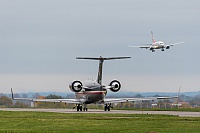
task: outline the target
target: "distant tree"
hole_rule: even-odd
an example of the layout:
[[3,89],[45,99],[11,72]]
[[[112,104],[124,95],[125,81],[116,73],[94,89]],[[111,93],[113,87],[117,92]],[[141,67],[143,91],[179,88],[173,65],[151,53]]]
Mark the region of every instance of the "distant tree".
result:
[[62,99],[62,97],[54,94],[51,94],[45,97],[47,99]]
[[161,97],[161,96],[157,94],[152,97]]
[[180,94],[179,96],[180,100],[181,98],[183,102],[184,101],[188,99],[188,96],[184,95],[185,94]]
[[11,99],[5,96],[1,96],[0,99],[0,105],[7,107],[11,107],[13,104]]
[[22,95],[23,98],[28,98],[28,95],[24,93]]
[[200,106],[200,95],[196,95],[189,100],[187,101],[192,105]]
[[20,108],[29,107],[27,103],[26,105],[26,103],[17,101],[14,105],[14,107]]
[[137,98],[141,98],[144,97],[140,94],[137,94],[133,97]]
[[32,95],[33,98],[37,98],[41,95],[38,93],[36,93]]
[[20,95],[17,93],[15,93],[14,96],[16,98],[20,98]]
[[194,95],[194,100],[197,105],[200,106],[200,95],[196,95],[195,97]]
[[[66,107],[66,104],[62,102],[38,102],[37,101],[36,106],[40,108],[45,108],[43,107],[48,108],[62,108]],[[62,97],[54,94],[49,94],[49,95],[45,97],[44,96],[40,96],[36,98],[43,99],[62,99]]]
[[65,98],[75,98],[75,95],[73,94],[67,94]]

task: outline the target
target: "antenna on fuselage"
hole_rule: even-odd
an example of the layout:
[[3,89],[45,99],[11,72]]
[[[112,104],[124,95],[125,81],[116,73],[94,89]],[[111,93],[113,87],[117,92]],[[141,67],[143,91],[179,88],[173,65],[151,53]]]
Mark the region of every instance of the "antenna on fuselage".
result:
[[98,72],[97,83],[102,84],[102,74],[103,64],[104,60],[110,60],[119,59],[123,59],[132,58],[130,57],[116,57],[104,58],[100,56],[99,58],[84,57],[76,57],[76,59],[82,59],[95,60],[99,60],[99,67]]

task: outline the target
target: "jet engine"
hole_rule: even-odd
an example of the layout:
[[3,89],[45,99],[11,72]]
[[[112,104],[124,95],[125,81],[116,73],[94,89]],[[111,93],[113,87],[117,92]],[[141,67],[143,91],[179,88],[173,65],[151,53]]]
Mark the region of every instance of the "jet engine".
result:
[[111,81],[110,86],[110,90],[114,92],[116,92],[120,90],[121,86],[120,82],[116,80],[112,80],[114,81]]
[[80,92],[82,89],[82,83],[79,81],[73,81],[69,86],[70,90],[74,92]]
[[166,46],[166,49],[169,49],[170,47],[171,46]]

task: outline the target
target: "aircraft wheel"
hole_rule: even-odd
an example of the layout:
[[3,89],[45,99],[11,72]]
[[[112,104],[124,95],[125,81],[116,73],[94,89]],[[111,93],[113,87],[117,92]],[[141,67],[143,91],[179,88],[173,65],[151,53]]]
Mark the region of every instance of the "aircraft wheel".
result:
[[109,107],[108,105],[107,110],[110,111],[110,106]]
[[104,106],[104,111],[110,111],[111,106],[107,104]]
[[107,103],[104,107],[104,111],[107,111]]
[[77,110],[78,111],[82,111],[82,106],[79,104],[78,103]]
[[83,111],[87,111],[89,109],[85,108],[84,107]]

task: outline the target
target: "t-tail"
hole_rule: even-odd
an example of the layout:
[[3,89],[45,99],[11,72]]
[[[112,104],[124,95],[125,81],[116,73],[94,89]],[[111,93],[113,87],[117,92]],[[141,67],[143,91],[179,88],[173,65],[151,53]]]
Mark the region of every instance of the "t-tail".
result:
[[153,44],[155,44],[156,40],[154,38],[153,32],[151,30],[152,40]]
[[99,67],[98,72],[97,83],[102,84],[102,76],[103,64],[104,60],[110,60],[119,59],[123,59],[132,58],[130,57],[116,57],[104,58],[100,56],[99,58],[84,57],[76,57],[76,59],[82,59],[95,60],[99,60]]

